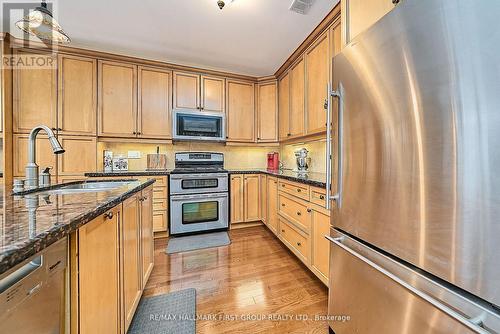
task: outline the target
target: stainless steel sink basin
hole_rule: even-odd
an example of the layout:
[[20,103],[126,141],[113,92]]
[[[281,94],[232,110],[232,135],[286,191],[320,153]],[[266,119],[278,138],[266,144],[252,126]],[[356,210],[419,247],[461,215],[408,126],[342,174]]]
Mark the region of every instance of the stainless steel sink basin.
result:
[[86,183],[72,184],[55,189],[44,191],[37,194],[71,194],[78,193],[97,192],[113,190],[126,185],[130,183],[128,180],[123,182],[96,182]]

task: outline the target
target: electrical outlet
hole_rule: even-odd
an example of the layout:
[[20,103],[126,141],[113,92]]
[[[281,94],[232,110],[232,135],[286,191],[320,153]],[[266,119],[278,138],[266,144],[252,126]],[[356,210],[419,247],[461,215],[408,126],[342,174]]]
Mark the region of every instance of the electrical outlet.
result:
[[141,157],[141,152],[139,151],[128,151],[128,159],[140,159]]

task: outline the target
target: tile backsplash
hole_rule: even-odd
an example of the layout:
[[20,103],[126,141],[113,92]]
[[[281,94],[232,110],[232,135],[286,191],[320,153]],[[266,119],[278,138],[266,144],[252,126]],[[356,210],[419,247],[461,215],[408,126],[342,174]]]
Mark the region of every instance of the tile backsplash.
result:
[[223,144],[198,142],[182,142],[174,144],[158,144],[111,142],[100,142],[97,144],[98,160],[97,171],[103,171],[103,151],[108,150],[112,151],[114,156],[121,155],[127,156],[128,151],[141,151],[141,159],[129,159],[129,170],[143,170],[147,168],[147,154],[152,154],[156,153],[156,147],[160,146],[160,153],[167,155],[167,169],[174,169],[174,156],[175,152],[193,152],[197,151],[218,152],[225,154],[225,166],[227,169],[266,168],[267,164],[267,152],[278,151],[278,147],[227,146]]

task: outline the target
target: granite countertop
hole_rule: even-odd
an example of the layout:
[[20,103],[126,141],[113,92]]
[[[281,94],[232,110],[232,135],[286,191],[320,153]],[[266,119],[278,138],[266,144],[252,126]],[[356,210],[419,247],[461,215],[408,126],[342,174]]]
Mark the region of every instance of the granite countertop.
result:
[[[40,251],[73,232],[90,221],[114,207],[134,194],[154,183],[154,180],[148,180],[143,182],[127,180],[115,180],[119,181],[128,181],[128,183],[112,190],[95,192],[83,192],[68,194],[57,194],[43,195],[38,192],[25,194],[24,196],[10,195],[4,187],[0,188],[1,195],[0,204],[4,211],[3,223],[0,227],[0,275]],[[70,182],[76,184],[85,182]]]
[[256,169],[230,169],[229,172],[231,174],[254,174],[256,173],[269,175],[295,182],[301,183],[318,187],[325,188],[326,186],[326,173],[309,172],[305,173],[299,173],[295,171],[291,170],[278,170]]
[[[231,174],[265,174],[274,176],[291,181],[324,188],[326,187],[326,174],[324,173],[311,172],[305,173],[301,173],[291,170],[279,170],[255,169],[249,168],[251,169],[230,169],[227,171]],[[172,170],[143,170],[141,171],[127,171],[105,172],[91,172],[85,173],[85,177],[97,177],[142,176],[161,176],[170,175]]]
[[84,174],[84,176],[89,177],[103,177],[126,176],[162,176],[169,175],[171,171],[170,169],[165,169],[167,170],[148,170],[128,171],[124,171],[102,172],[89,172]]

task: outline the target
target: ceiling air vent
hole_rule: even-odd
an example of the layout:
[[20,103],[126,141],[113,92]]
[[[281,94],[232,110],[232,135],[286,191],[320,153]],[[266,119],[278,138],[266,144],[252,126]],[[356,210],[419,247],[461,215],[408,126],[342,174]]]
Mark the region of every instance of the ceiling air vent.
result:
[[309,11],[314,1],[315,0],[294,0],[291,5],[290,8],[290,10],[296,12],[300,14],[306,15]]

